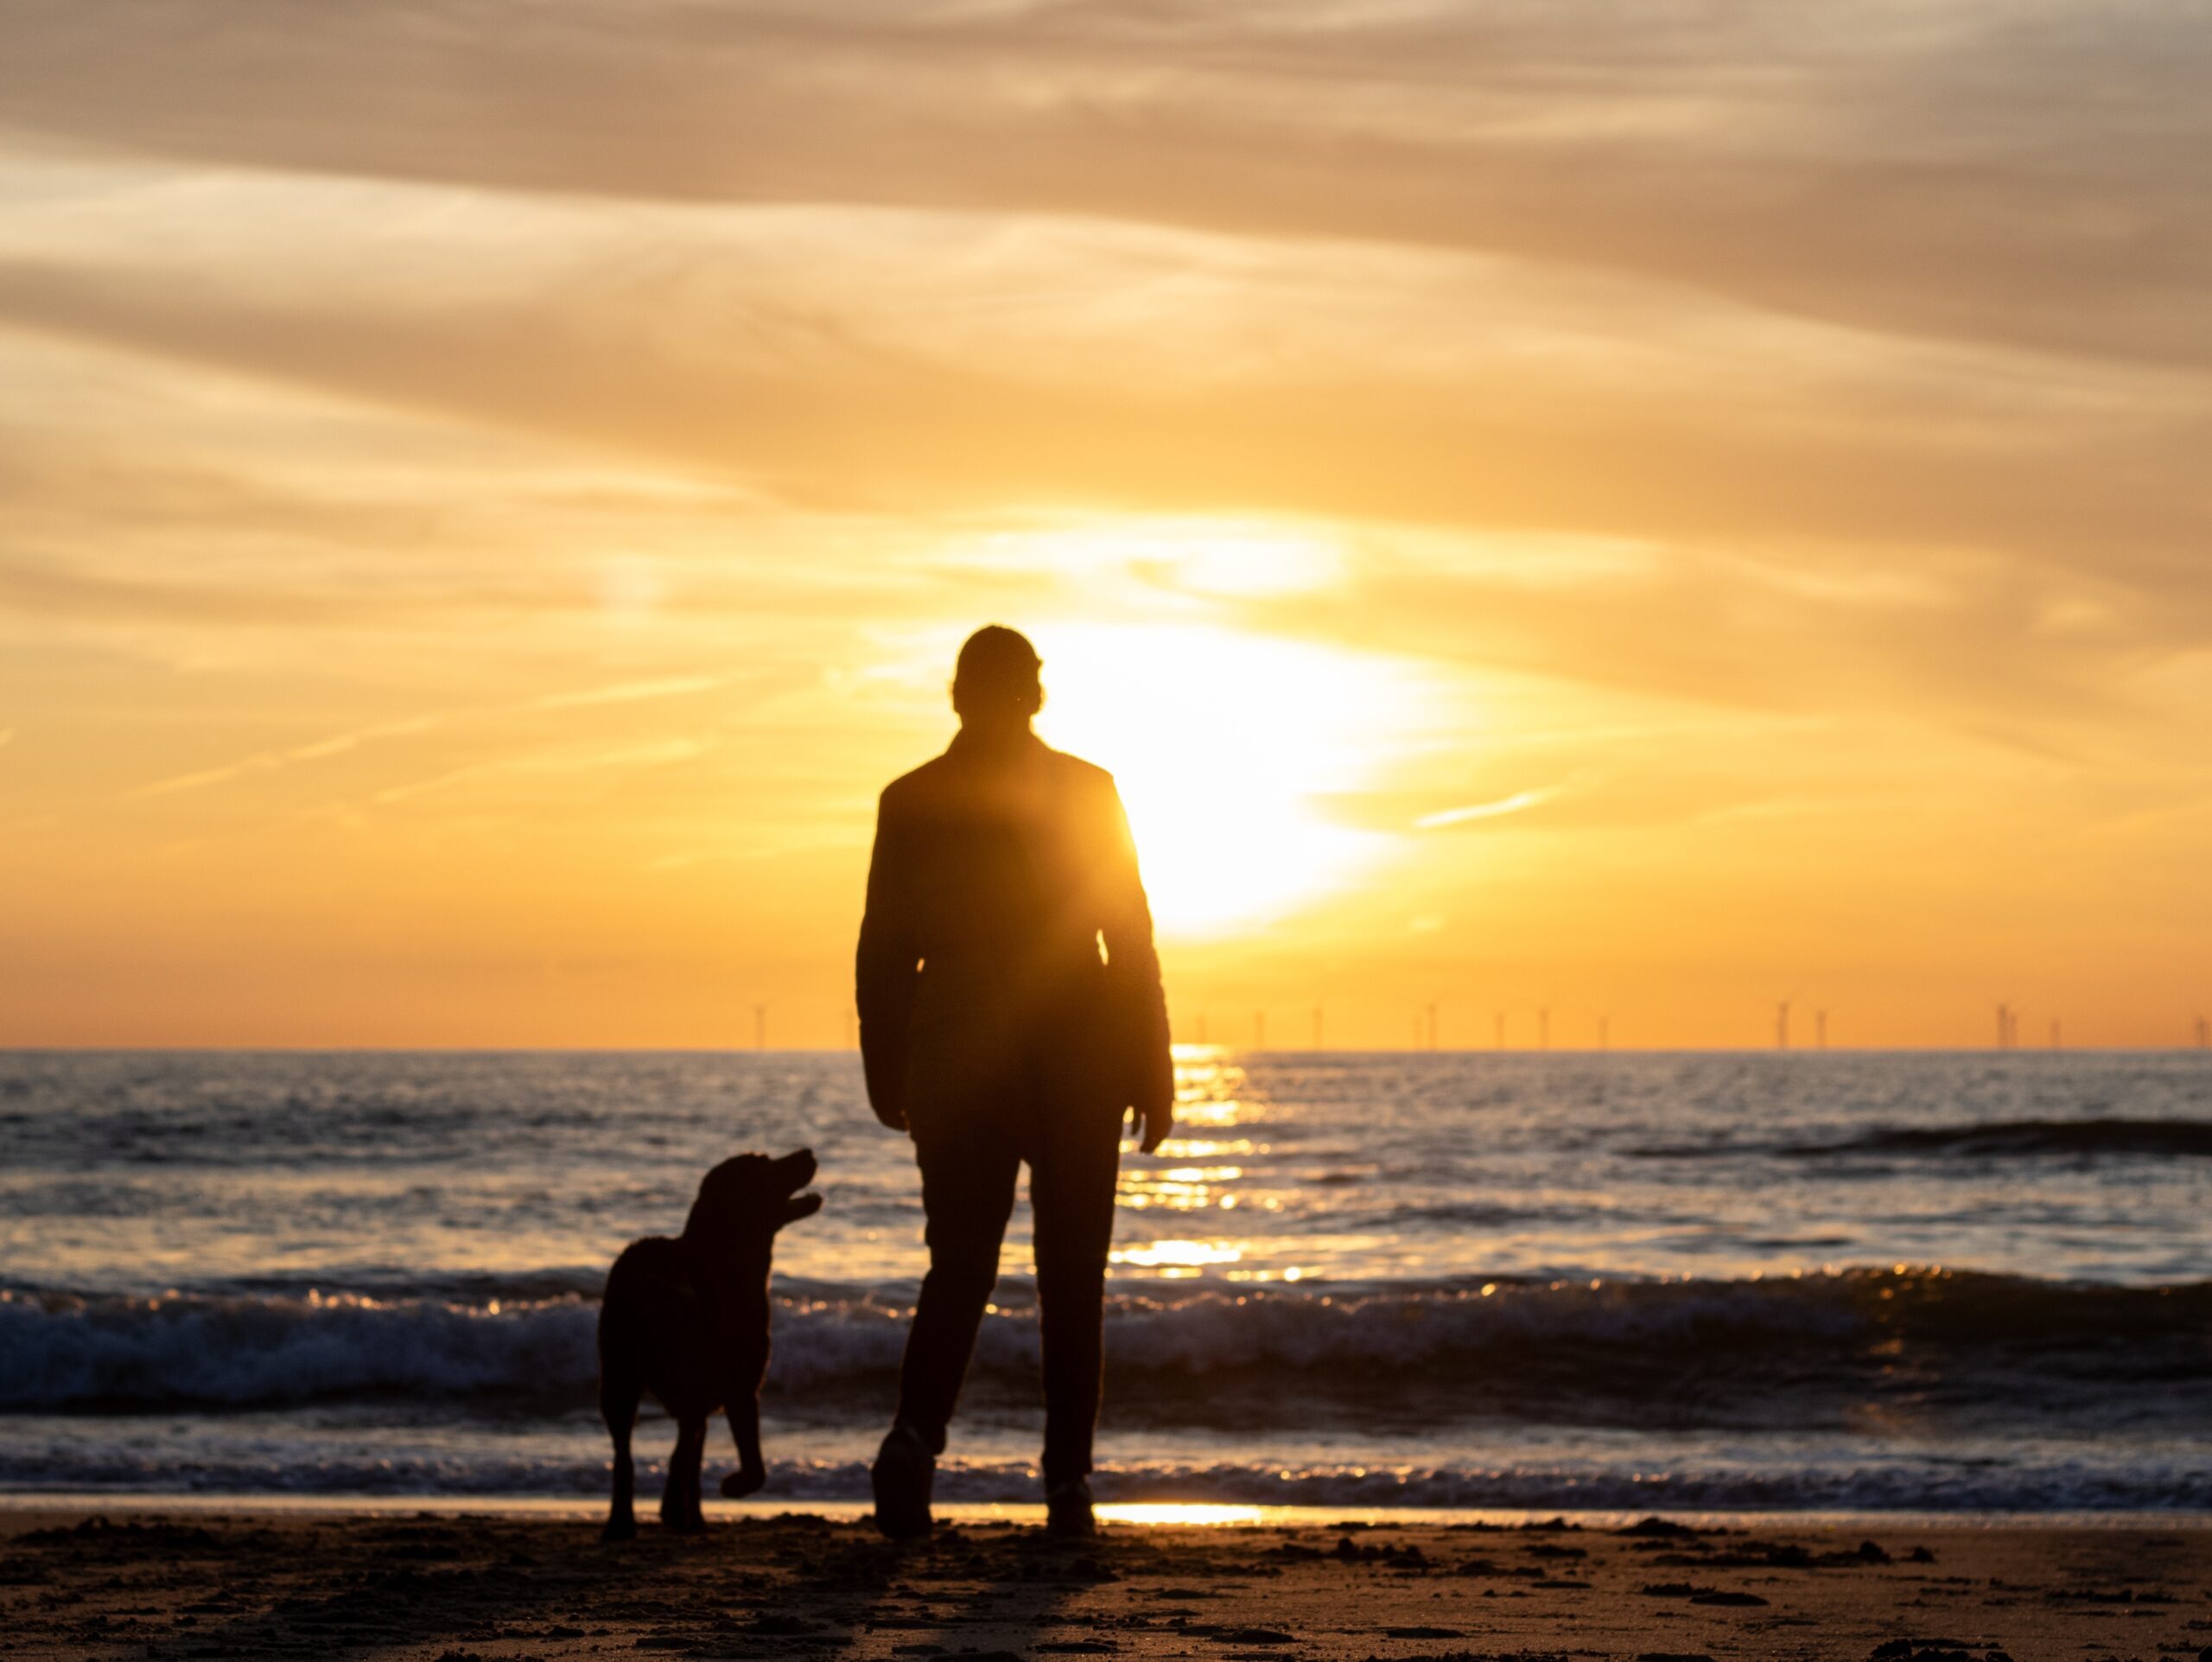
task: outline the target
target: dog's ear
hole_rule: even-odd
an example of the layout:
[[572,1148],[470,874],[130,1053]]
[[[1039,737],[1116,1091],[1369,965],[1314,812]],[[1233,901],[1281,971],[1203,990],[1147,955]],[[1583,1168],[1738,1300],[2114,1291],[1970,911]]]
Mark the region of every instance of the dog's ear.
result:
[[759,1175],[767,1170],[768,1162],[758,1154],[748,1154],[724,1161],[707,1173],[700,1185],[685,1226],[685,1235],[700,1241],[727,1241],[744,1227],[747,1216],[758,1211]]
[[779,1226],[790,1224],[813,1214],[822,1207],[823,1198],[820,1194],[810,1194],[792,1196],[785,1203]]

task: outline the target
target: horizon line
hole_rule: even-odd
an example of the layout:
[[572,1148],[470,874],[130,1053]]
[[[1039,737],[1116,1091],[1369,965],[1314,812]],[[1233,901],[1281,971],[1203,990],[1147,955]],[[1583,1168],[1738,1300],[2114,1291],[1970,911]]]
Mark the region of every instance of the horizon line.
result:
[[[2212,1054],[2205,1045],[2191,1042],[2041,1045],[2027,1044],[1847,1044],[1775,1046],[1750,1044],[1561,1045],[1337,1046],[1256,1046],[1175,1041],[1172,1048],[1180,1057],[1198,1051],[1224,1055],[1319,1056],[1522,1055],[1634,1056],[1692,1054],[1794,1056],[1837,1054],[2019,1056],[2108,1054]],[[858,1056],[859,1048],[849,1045],[577,1044],[574,1045],[391,1043],[293,1043],[258,1042],[0,1042],[0,1055],[266,1054],[273,1054],[575,1055],[628,1054]]]

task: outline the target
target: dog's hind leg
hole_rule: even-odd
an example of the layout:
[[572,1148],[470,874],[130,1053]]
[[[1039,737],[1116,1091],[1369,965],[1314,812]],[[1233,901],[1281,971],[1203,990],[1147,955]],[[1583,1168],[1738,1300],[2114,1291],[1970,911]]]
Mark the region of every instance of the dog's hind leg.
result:
[[633,1378],[603,1366],[601,1391],[601,1411],[613,1443],[613,1486],[610,1513],[601,1538],[611,1541],[632,1539],[637,1534],[634,1511],[634,1468],[632,1449],[634,1424],[642,1395],[642,1388]]
[[740,1469],[723,1477],[720,1487],[724,1498],[735,1499],[753,1493],[764,1486],[766,1474],[760,1449],[758,1398],[751,1394],[734,1394],[727,1409],[727,1416],[740,1461]]
[[705,1527],[700,1498],[701,1473],[707,1422],[702,1417],[679,1419],[677,1442],[671,1455],[667,1481],[659,1510],[663,1526],[676,1531],[695,1531]]
[[690,1432],[690,1454],[687,1463],[684,1497],[687,1528],[696,1531],[702,1531],[707,1527],[702,1508],[702,1464],[709,1421],[703,1416],[694,1423]]

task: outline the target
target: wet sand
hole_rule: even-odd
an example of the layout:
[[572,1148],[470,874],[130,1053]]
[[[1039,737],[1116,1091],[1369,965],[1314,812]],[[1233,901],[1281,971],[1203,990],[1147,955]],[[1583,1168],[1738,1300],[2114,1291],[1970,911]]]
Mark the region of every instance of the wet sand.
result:
[[884,1544],[863,1524],[797,1515],[715,1522],[703,1537],[670,1537],[648,1522],[635,1542],[606,1546],[590,1523],[507,1515],[254,1516],[172,1512],[149,1503],[67,1513],[0,1512],[0,1656],[30,1658],[400,1658],[445,1662],[664,1652],[682,1657],[892,1659],[980,1662],[1094,1655],[1230,1662],[1474,1662],[1475,1659],[1845,1658],[1855,1662],[2081,1662],[2081,1659],[2212,1662],[2212,1529],[1937,1526],[1813,1528],[1801,1521],[1699,1532],[1654,1520],[1624,1531],[1568,1525],[1110,1526],[1095,1543],[1060,1546],[1025,1524],[965,1524],[915,1547]]

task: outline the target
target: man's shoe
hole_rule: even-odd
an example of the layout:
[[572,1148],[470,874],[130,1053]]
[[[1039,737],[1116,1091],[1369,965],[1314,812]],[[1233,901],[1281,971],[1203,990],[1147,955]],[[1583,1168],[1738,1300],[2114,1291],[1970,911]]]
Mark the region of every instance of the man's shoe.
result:
[[1078,1538],[1095,1536],[1097,1529],[1090,1489],[1085,1479],[1077,1478],[1048,1486],[1046,1495],[1047,1516],[1046,1532],[1056,1537]]
[[931,1507],[935,1459],[915,1429],[895,1424],[882,1442],[870,1474],[875,1503],[874,1521],[880,1533],[893,1540],[916,1539],[931,1534],[933,1525]]

